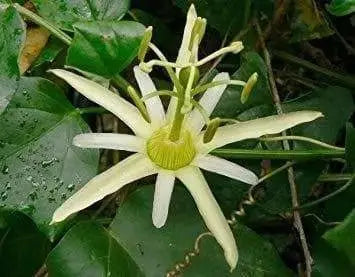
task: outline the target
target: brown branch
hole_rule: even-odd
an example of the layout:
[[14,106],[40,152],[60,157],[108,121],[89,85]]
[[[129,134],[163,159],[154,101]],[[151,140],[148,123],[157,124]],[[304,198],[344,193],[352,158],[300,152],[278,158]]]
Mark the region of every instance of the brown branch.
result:
[[[297,191],[297,186],[295,182],[294,170],[291,165],[288,169],[288,179],[290,186],[293,210],[294,227],[295,227],[298,233],[302,248],[305,260],[306,268],[306,276],[311,277],[312,268],[313,260],[310,253],[307,242],[301,219],[301,216],[298,210],[299,204],[298,196]],[[272,68],[270,55],[266,47],[262,32],[260,27],[257,21],[255,21],[256,28],[260,39],[260,45],[263,51],[264,57],[268,72],[269,81],[271,88],[273,100],[278,114],[283,114],[281,103]],[[283,144],[283,148],[286,150],[290,150],[290,146],[288,141],[284,139]],[[285,137],[286,133],[285,131],[281,134]]]

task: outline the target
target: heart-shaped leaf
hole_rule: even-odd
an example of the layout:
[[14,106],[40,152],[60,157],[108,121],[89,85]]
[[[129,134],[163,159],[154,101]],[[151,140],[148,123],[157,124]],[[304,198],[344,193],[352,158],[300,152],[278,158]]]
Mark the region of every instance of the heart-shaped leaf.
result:
[[93,222],[83,222],[76,225],[68,232],[54,249],[50,253],[46,262],[48,270],[50,276],[57,277],[76,277],[99,276],[110,276],[114,277],[125,276],[134,277],[143,276],[141,271],[126,251],[111,235],[107,230]]
[[111,21],[118,20],[122,18],[129,8],[130,4],[130,0],[64,0],[60,1],[40,0],[33,0],[38,12],[41,16],[54,23],[61,28],[65,30],[72,31],[73,29],[73,24],[82,21],[104,21],[102,20]]
[[[193,249],[195,240],[199,234],[207,231],[192,199],[186,189],[176,186],[173,195],[167,222],[163,228],[158,229],[153,226],[151,216],[154,190],[152,186],[147,186],[134,192],[118,210],[117,214],[111,226],[111,231],[119,242],[142,269],[147,276],[165,276],[168,270],[172,269],[177,262],[183,261],[186,251]],[[254,232],[240,223],[233,230],[236,235],[236,239],[239,251],[239,261],[235,270],[231,274],[224,258],[222,249],[212,237],[203,238],[200,245],[200,255],[192,259],[192,265],[184,272],[184,276],[257,276],[291,276],[290,272],[282,262],[273,246]]]
[[72,140],[75,135],[84,132],[89,132],[89,128],[58,87],[45,79],[37,78],[21,78],[18,89],[14,95],[9,105],[0,117],[0,176],[0,204],[2,208],[22,211],[29,215],[39,227],[41,231],[45,232],[50,238],[54,237],[60,227],[56,228],[48,225],[55,209],[66,199],[96,174],[99,153],[95,150],[81,149],[72,145]]
[[93,22],[79,23],[75,25],[75,34],[74,39],[68,51],[67,62],[69,66],[77,67],[81,70],[93,73],[110,78],[121,72],[126,66],[130,64],[137,54],[144,30],[144,26],[139,23],[131,21],[121,21],[119,22]]

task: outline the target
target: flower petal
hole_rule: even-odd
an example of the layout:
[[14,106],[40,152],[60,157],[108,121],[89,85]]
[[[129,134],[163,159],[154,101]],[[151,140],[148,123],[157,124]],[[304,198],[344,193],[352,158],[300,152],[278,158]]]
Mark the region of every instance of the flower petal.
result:
[[[210,116],[216,106],[227,86],[228,85],[221,85],[209,89],[206,91],[198,103],[205,109],[207,115]],[[190,127],[192,132],[196,135],[200,132],[205,124],[203,117],[196,107],[190,114],[186,122]],[[213,80],[214,81],[230,80],[229,74],[224,72],[217,74]]]
[[89,133],[85,134],[81,134],[74,137],[73,141],[73,145],[83,148],[96,148],[109,149],[129,151],[134,152],[138,152],[142,153],[144,150],[145,140],[139,137],[131,135],[124,134],[106,133]]
[[155,188],[153,207],[152,216],[153,223],[157,228],[161,228],[165,224],[168,214],[171,196],[173,191],[174,186],[175,176],[172,172],[166,171],[162,171],[158,173]]
[[225,126],[219,128],[211,142],[204,144],[203,141],[203,133],[201,133],[198,144],[199,152],[206,153],[216,148],[238,141],[255,138],[269,134],[276,134],[293,127],[302,123],[309,122],[323,116],[322,113],[314,111],[300,111],[279,115],[271,116]]
[[189,51],[189,47],[193,28],[195,23],[196,18],[197,20],[197,15],[196,10],[193,4],[192,4],[188,10],[186,22],[184,30],[182,42],[179,50],[178,55],[176,62],[180,64],[180,63],[183,64],[188,62],[190,58],[191,52]]
[[193,164],[205,170],[213,172],[244,182],[248,184],[255,185],[258,181],[258,177],[251,171],[239,165],[224,159],[210,155],[198,155],[194,160]]
[[205,179],[200,170],[196,167],[191,166],[180,169],[176,174],[176,175],[185,185],[194,199],[199,211],[203,218],[207,226],[223,249],[226,260],[232,270],[237,266],[238,254],[235,239],[226,219],[223,214],[210,189]]
[[84,209],[108,195],[114,193],[125,185],[138,179],[157,173],[157,171],[153,164],[144,155],[136,153],[132,155],[109,169],[93,178],[83,187],[63,203],[54,213],[51,224],[62,221],[72,214]]
[[49,70],[50,72],[63,79],[84,96],[108,110],[110,111],[118,117],[133,130],[134,133],[140,136],[144,137],[148,137],[151,133],[151,129],[149,124],[144,120],[139,111],[135,106],[131,104],[121,97],[104,87],[90,80],[80,76],[68,71],[60,69]]
[[[159,97],[160,96],[155,96],[145,101],[145,102],[147,109],[149,115],[153,125],[156,125],[153,127],[159,127],[163,125],[165,121],[165,112],[161,101]],[[156,88],[152,80],[148,74],[144,72],[137,66],[135,66],[134,69],[134,73],[141,92],[143,96],[156,91]]]

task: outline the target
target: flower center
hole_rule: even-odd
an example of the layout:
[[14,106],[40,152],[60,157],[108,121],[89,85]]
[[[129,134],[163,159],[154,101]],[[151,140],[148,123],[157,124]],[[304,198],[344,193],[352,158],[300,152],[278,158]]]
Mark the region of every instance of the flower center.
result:
[[195,146],[193,142],[191,135],[188,131],[182,130],[179,140],[172,142],[174,141],[169,140],[170,126],[168,126],[157,130],[147,142],[147,153],[150,159],[157,165],[165,169],[172,170],[176,170],[190,164],[194,158],[196,154]]

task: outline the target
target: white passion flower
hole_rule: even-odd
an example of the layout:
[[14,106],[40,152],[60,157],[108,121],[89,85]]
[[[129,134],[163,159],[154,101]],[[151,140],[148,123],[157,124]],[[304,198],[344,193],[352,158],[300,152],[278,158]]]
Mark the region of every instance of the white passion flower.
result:
[[[237,265],[238,254],[235,240],[227,221],[213,195],[200,169],[213,172],[253,185],[258,182],[258,178],[253,172],[227,160],[209,154],[212,150],[234,142],[258,137],[269,134],[275,134],[302,123],[311,121],[323,115],[319,112],[303,111],[266,117],[244,122],[239,122],[219,127],[214,120],[208,120],[228,84],[244,86],[250,93],[250,84],[240,81],[230,80],[228,73],[219,73],[211,83],[194,87],[194,79],[199,66],[226,52],[238,52],[242,50],[242,43],[237,42],[219,50],[206,58],[198,60],[198,46],[203,36],[206,20],[198,17],[192,5],[188,14],[181,47],[175,63],[168,62],[163,54],[150,41],[152,28],[148,28],[140,50],[144,50],[139,56],[142,63],[134,68],[134,75],[139,86],[150,122],[146,121],[138,108],[108,89],[92,81],[68,71],[57,69],[50,72],[63,79],[84,96],[111,112],[128,125],[134,134],[98,133],[81,134],[74,138],[73,145],[84,148],[99,148],[129,151],[135,153],[94,178],[63,203],[54,213],[52,223],[58,222],[115,192],[131,182],[147,176],[157,174],[152,215],[153,224],[158,228],[162,227],[166,222],[170,202],[176,177],[180,180],[191,194],[206,225],[223,249],[226,259],[232,271]],[[172,99],[166,114],[155,85],[147,73],[154,66],[163,66],[168,72],[175,88],[171,93]],[[145,52],[149,49],[153,50],[160,59],[144,63]],[[203,94],[198,103],[192,98],[199,93]],[[180,74],[184,70],[187,76],[184,83]],[[255,73],[251,82],[255,83]],[[207,130],[202,130],[207,123]]]

